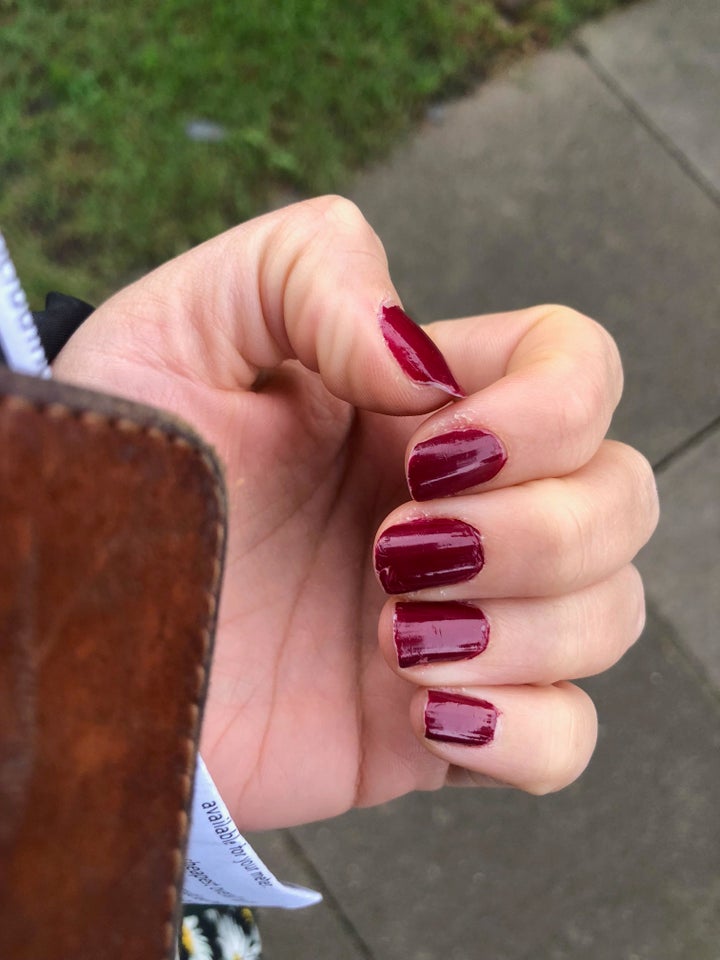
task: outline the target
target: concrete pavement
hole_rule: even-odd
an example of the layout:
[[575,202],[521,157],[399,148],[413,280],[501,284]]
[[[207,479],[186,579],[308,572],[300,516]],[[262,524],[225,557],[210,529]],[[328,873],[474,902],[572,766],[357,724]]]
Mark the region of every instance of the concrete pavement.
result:
[[279,876],[322,887],[326,902],[303,915],[266,911],[263,932],[269,960],[331,960],[718,960],[720,956],[720,599],[720,4],[715,0],[650,0],[584,28],[571,44],[517,65],[461,100],[443,107],[384,163],[360,176],[350,191],[386,243],[395,281],[412,313],[422,320],[511,308],[544,301],[565,302],[605,322],[620,344],[627,375],[626,393],[614,425],[614,435],[641,448],[656,466],[664,511],[658,535],[640,558],[648,591],[649,619],[644,638],[615,670],[586,684],[598,704],[601,726],[597,755],[581,781],[557,797],[535,798],[498,791],[453,791],[409,797],[376,810],[355,812],[334,821],[252,839]]

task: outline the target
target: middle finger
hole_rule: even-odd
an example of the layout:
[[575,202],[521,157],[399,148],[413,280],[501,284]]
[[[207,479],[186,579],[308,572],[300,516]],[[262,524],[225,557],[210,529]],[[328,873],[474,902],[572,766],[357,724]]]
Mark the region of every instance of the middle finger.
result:
[[654,479],[648,461],[632,447],[606,440],[590,462],[569,477],[544,479],[481,494],[403,505],[388,516],[375,542],[375,570],[386,594],[421,596],[423,600],[550,596],[570,592],[609,576],[630,561],[652,533],[657,521],[658,508]]

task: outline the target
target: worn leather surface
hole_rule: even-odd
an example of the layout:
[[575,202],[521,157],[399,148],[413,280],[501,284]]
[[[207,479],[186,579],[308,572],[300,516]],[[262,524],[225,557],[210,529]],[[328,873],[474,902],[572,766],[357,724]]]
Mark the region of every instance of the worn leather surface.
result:
[[221,475],[212,454],[190,430],[154,410],[51,382],[26,378],[0,370],[0,956],[5,960],[160,960],[175,956],[174,937],[199,723],[209,667],[224,538],[225,508]]

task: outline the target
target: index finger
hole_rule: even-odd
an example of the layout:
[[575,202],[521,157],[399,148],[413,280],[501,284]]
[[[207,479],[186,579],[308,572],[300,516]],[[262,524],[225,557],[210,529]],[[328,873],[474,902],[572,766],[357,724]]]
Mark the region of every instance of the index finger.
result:
[[513,312],[445,321],[426,327],[470,395],[426,419],[411,438],[406,459],[409,488],[414,499],[422,500],[513,485],[539,478],[566,476],[590,461],[606,433],[622,391],[622,367],[614,339],[598,323],[566,307],[544,306]]

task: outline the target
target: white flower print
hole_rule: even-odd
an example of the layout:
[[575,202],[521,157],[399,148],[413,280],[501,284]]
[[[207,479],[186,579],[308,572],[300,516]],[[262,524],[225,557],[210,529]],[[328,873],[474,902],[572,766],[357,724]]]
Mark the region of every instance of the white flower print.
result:
[[200,929],[198,916],[189,915],[182,920],[181,939],[183,946],[188,953],[190,960],[213,960],[212,949],[207,939]]
[[230,916],[217,916],[217,923],[216,927],[218,944],[222,952],[222,960],[258,960],[261,955],[261,944],[256,927],[247,935],[240,925]]

